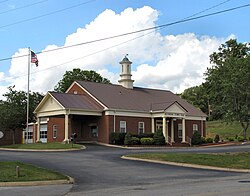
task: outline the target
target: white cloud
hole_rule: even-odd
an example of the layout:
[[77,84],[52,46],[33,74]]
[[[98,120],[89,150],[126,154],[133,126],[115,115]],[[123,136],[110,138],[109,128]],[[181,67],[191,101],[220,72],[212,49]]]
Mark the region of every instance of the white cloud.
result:
[[[130,61],[133,61],[133,77],[136,86],[151,87],[171,90],[175,92],[180,92],[189,87],[202,83],[203,74],[209,64],[209,55],[219,47],[226,39],[205,36],[199,37],[192,33],[188,33],[180,35],[162,35],[157,31],[150,32],[142,32],[138,34],[133,34],[100,42],[96,42],[91,44],[86,44],[66,49],[38,54],[39,66],[31,65],[30,88],[31,91],[45,92],[53,89],[66,71],[75,68],[88,69],[95,70],[103,76],[111,80],[112,83],[116,83],[119,78],[120,66],[119,62],[128,52]],[[128,8],[119,14],[111,10],[106,10],[97,16],[93,21],[82,28],[78,28],[76,32],[66,37],[64,46],[68,46],[81,43],[147,28],[155,26],[159,16],[159,12],[150,7],[146,6],[135,10]],[[11,65],[8,74],[0,73],[0,78],[14,77],[9,81],[9,85],[15,85],[17,90],[27,90],[27,68],[28,56],[20,58],[12,58]],[[28,54],[28,48],[20,48],[12,57]],[[48,45],[43,51],[60,48],[59,46],[53,45]],[[137,39],[138,35],[143,37]],[[5,87],[1,86],[1,90]]]

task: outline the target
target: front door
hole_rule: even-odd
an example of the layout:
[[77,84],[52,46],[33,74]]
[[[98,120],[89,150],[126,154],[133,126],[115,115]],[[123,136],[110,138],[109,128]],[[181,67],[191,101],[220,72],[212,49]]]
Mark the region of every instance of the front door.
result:
[[98,129],[97,125],[93,125],[89,128],[91,128],[91,137],[93,138],[97,138],[98,136]]
[[163,121],[161,120],[156,120],[156,131],[159,130],[163,130]]

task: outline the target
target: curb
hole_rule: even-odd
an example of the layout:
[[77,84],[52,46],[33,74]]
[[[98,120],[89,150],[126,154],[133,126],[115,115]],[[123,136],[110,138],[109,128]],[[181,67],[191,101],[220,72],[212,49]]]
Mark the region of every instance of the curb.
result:
[[152,160],[148,159],[143,159],[131,157],[122,156],[121,158],[123,159],[137,161],[141,161],[153,163],[157,163],[162,164],[176,166],[186,167],[200,169],[214,170],[219,171],[237,172],[242,173],[250,173],[250,169],[240,169],[224,168],[211,166],[199,165],[193,164],[181,163],[165,161]]
[[7,151],[14,151],[29,152],[61,152],[74,151],[83,150],[87,148],[84,146],[83,146],[79,149],[74,148],[70,149],[20,149],[4,148],[0,148],[0,150]]
[[42,181],[30,181],[14,182],[0,182],[0,187],[6,187],[23,186],[38,186],[53,185],[70,184],[74,184],[75,180],[72,177],[68,176],[66,176],[70,179],[66,180],[58,180]]

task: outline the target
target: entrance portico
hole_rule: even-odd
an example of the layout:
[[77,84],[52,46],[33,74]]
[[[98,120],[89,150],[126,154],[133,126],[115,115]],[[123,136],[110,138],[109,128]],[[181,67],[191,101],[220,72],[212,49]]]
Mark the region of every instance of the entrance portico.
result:
[[[85,123],[89,123],[88,118],[86,121],[86,117],[92,117],[97,118],[102,116],[102,110],[87,110],[86,108],[80,109],[82,108],[66,107],[67,105],[60,102],[57,100],[64,100],[60,97],[57,97],[57,99],[54,98],[55,94],[48,93],[37,108],[36,108],[35,112],[37,116],[37,129],[36,142],[37,142],[41,141],[41,119],[45,119],[44,118],[48,119],[47,125],[48,124],[50,124],[49,120],[54,119],[52,124],[48,127],[48,131],[50,128],[50,137],[49,141],[51,140],[55,141],[59,140],[68,143],[70,138],[70,134],[71,134],[76,131],[77,127],[71,119],[75,116],[81,116],[85,117],[84,120]],[[81,101],[85,101],[83,100],[81,99]]]
[[169,105],[164,111],[160,112],[161,111],[155,112],[152,111],[152,132],[156,132],[155,127],[158,129],[162,129],[164,137],[165,137],[166,143],[173,143],[176,141],[175,138],[176,131],[175,130],[175,123],[177,120],[181,120],[181,134],[177,133],[180,138],[182,139],[181,143],[186,143],[186,119],[185,121],[186,110],[177,102],[173,102],[175,103],[169,104]]

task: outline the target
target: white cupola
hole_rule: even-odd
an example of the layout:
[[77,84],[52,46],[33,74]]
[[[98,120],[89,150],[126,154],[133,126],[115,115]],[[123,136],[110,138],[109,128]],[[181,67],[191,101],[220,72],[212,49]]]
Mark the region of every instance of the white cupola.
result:
[[129,60],[127,56],[129,55],[126,55],[120,63],[121,65],[122,70],[121,68],[120,80],[118,81],[120,85],[121,85],[126,88],[133,89],[133,84],[134,80],[131,79],[132,74],[131,73],[131,66],[132,62],[130,61]]

